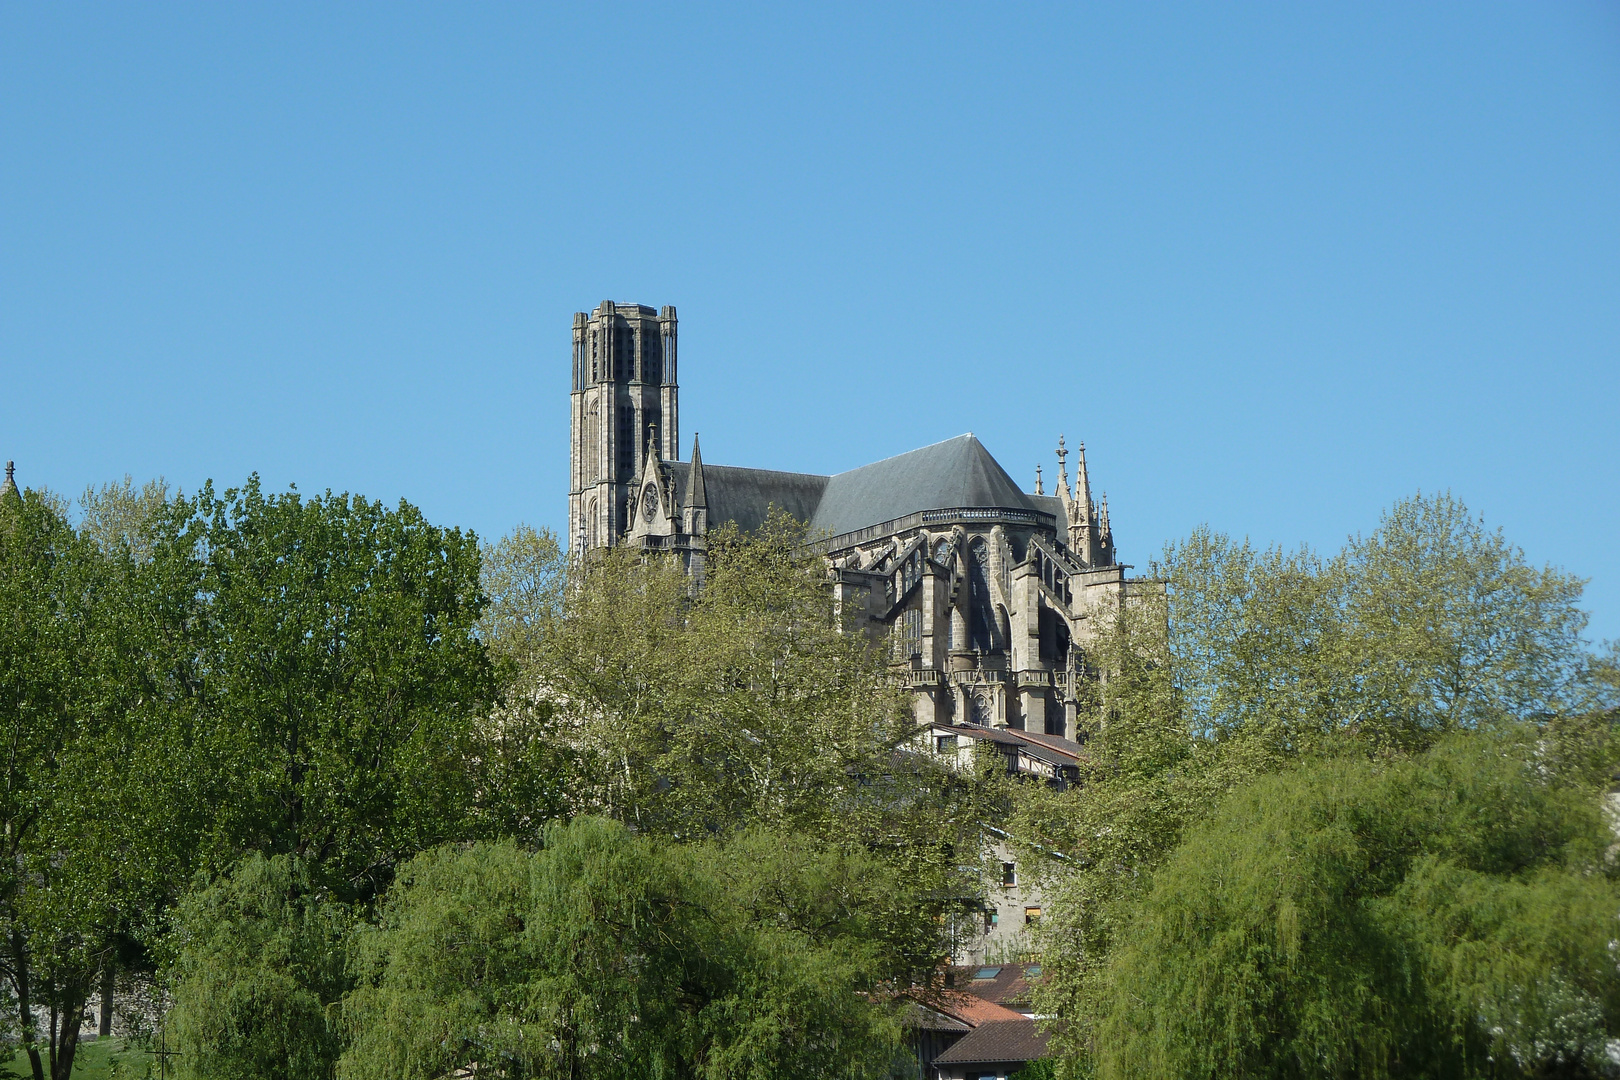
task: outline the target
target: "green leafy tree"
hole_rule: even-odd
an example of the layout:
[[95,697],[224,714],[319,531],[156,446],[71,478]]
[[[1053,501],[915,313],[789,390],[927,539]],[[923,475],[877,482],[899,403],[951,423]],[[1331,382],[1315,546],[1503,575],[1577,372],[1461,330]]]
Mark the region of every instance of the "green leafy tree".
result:
[[[197,1076],[246,1078],[329,1075],[341,1042],[311,1037],[316,1007],[337,1000],[343,968],[325,966],[308,921],[325,926],[330,905],[368,907],[385,891],[400,863],[429,846],[463,838],[480,828],[481,725],[496,699],[493,669],[475,629],[483,608],[476,538],[429,524],[406,502],[393,509],[348,495],[264,495],[255,479],[219,497],[209,485],[191,499],[173,504],[154,540],[150,573],[181,583],[191,600],[176,679],[187,688],[186,707],[176,715],[175,739],[195,777],[186,803],[209,815],[196,863],[214,890],[184,910],[174,943],[175,1011],[187,1065]],[[253,940],[305,960],[267,967]],[[241,948],[231,944],[237,908],[249,935]]]
[[164,632],[169,629],[148,594],[163,592],[142,577],[127,550],[106,552],[67,525],[58,500],[30,491],[0,496],[0,711],[9,747],[0,776],[0,964],[11,986],[21,1040],[35,1078],[65,1078],[72,1072],[81,1020],[93,981],[139,927],[150,925],[173,894],[174,866],[186,847],[167,777],[174,762],[156,762],[151,755],[162,744]]
[[976,776],[952,774],[909,750],[918,729],[880,651],[871,648],[862,627],[844,625],[826,587],[824,563],[807,544],[803,525],[778,512],[752,535],[728,526],[710,533],[705,586],[698,592],[678,560],[617,549],[572,565],[558,610],[525,663],[524,683],[546,707],[553,740],[569,749],[576,778],[566,804],[569,812],[604,814],[644,832],[692,842],[758,829],[810,835],[834,846],[871,851],[908,870],[909,898],[931,897],[929,914],[920,921],[934,936],[930,947],[907,947],[920,973],[938,962],[941,928],[972,896],[960,865],[976,860],[976,832],[998,794]]
[[1532,568],[1500,532],[1489,532],[1448,496],[1407,500],[1386,514],[1380,529],[1327,560],[1308,552],[1260,551],[1203,529],[1168,550],[1153,570],[1166,584],[1166,596],[1133,604],[1091,646],[1091,663],[1105,674],[1078,787],[1062,794],[1026,786],[1016,793],[1015,836],[1067,856],[1050,888],[1050,916],[1043,924],[1045,979],[1041,1010],[1054,1015],[1054,1044],[1077,1063],[1087,1060],[1097,1044],[1105,972],[1118,935],[1161,866],[1187,834],[1232,792],[1302,760],[1348,752],[1382,760],[1422,752],[1446,733],[1527,719],[1550,728],[1605,701],[1608,662],[1585,651],[1579,581],[1555,570]]
[[478,819],[470,834],[484,837],[519,836],[535,842],[546,823],[563,813],[576,789],[581,765],[576,747],[559,726],[554,698],[540,681],[547,642],[559,629],[568,574],[568,564],[552,532],[520,526],[497,543],[482,549],[481,580],[490,602],[480,618],[478,633],[489,649],[500,697],[495,707],[478,720],[475,733],[478,749],[473,762],[480,794],[473,811]]
[[1606,1043],[1620,1028],[1620,979],[1610,950],[1620,888],[1605,852],[1612,839],[1593,790],[1547,770],[1538,730],[1453,735],[1422,757],[1387,765],[1358,760],[1323,760],[1258,781],[1231,797],[1173,853],[1122,928],[1109,962],[1097,1057],[1099,1076],[1605,1076],[1614,1073]]
[[327,1016],[352,984],[344,964],[357,912],[312,880],[307,863],[292,853],[267,858],[256,853],[247,857],[233,873],[185,896],[176,912],[170,944],[177,954],[172,970],[177,1002],[167,1022],[186,1052],[185,1066],[196,1077],[280,1077],[286,1080],[327,1080],[344,1043]]
[[147,562],[151,557],[156,531],[164,517],[170,501],[168,483],[160,477],[136,487],[132,477],[127,474],[122,480],[86,489],[80,499],[81,518],[78,531],[109,555],[127,551],[136,562]]
[[494,695],[488,656],[473,631],[483,607],[476,538],[430,525],[408,502],[394,509],[349,495],[264,495],[256,478],[219,498],[210,486],[176,507],[153,557],[175,576],[189,577],[198,603],[191,622],[190,671],[211,767],[231,791],[215,808],[216,871],[247,851],[298,855],[314,878],[344,899],[366,900],[381,893],[397,863],[428,846],[459,836],[475,787],[465,763],[474,756],[471,719],[487,711]]
[[[886,1076],[899,1034],[889,1011],[865,996],[881,975],[876,951],[862,933],[871,912],[859,900],[866,871],[883,872],[872,861],[849,866],[753,844],[745,852],[653,842],[601,818],[583,818],[547,830],[544,848],[531,854],[508,842],[425,853],[403,871],[378,928],[361,935],[359,953],[367,977],[343,1008],[354,1039],[339,1068],[340,1077],[425,1080],[476,1064],[480,1075],[511,1078],[705,1077],[710,1078]],[[771,869],[726,873],[740,857],[768,860]]]

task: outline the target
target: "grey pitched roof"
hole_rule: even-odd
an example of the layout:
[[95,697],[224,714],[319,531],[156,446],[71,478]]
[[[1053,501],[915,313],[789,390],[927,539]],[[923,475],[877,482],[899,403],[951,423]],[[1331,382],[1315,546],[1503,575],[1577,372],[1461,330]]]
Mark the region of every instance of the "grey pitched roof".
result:
[[[770,507],[774,505],[802,521],[811,520],[829,478],[825,476],[713,465],[704,462],[702,473],[708,520],[713,527],[734,520],[743,530],[754,530],[764,523]],[[691,468],[690,462],[666,461],[661,463],[676,484],[676,505],[685,505]]]
[[904,1026],[919,1030],[965,1033],[972,1030],[971,1025],[925,1006],[914,1002],[908,1004],[901,1013],[901,1021]]
[[813,533],[835,536],[925,510],[960,507],[1003,507],[1034,510],[1038,508],[975,437],[968,434],[832,476],[809,524]]
[[[711,526],[733,521],[747,531],[759,527],[773,504],[810,525],[812,534],[834,536],[907,516],[918,511],[962,507],[1001,507],[1059,514],[1057,500],[1026,495],[974,436],[968,434],[828,477],[820,475],[702,464],[702,474]],[[676,484],[676,505],[685,505],[691,468],[690,463],[668,461],[660,463]]]
[[1026,494],[1026,498],[1037,510],[1053,515],[1060,526],[1066,525],[1066,519],[1061,500],[1055,496]]
[[1032,1061],[1047,1056],[1047,1037],[1037,1030],[1034,1020],[1001,1020],[983,1023],[961,1038],[935,1060],[935,1064],[967,1063],[982,1064]]

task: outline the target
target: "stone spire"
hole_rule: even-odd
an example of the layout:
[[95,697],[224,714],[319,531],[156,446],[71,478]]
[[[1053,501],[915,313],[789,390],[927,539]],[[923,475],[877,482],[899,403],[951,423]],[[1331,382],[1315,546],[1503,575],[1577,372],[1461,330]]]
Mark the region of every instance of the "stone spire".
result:
[[1086,460],[1084,442],[1079,447],[1077,464],[1076,485],[1076,501],[1079,505],[1081,514],[1087,519],[1086,523],[1091,524],[1090,519],[1095,515],[1095,508],[1091,499],[1088,468]]
[[1034,490],[1034,495],[1045,495],[1044,490],[1042,476],[1042,468],[1040,464],[1036,465],[1036,478]]
[[1070,512],[1071,495],[1067,477],[1066,464],[1067,451],[1065,446],[1064,437],[1060,434],[1058,445],[1056,452],[1060,469],[1060,474],[1056,494],[1066,512]]
[[1077,459],[1076,488],[1072,502],[1068,506],[1068,541],[1070,550],[1076,555],[1082,564],[1088,567],[1098,565],[1098,532],[1096,518],[1096,509],[1092,502],[1084,445],[1083,441],[1079,446]]
[[706,491],[698,435],[694,432],[694,441],[683,514],[683,530],[689,534],[699,535],[706,534]]
[[7,460],[5,468],[5,477],[4,482],[0,484],[0,497],[19,494],[14,478],[14,461]]

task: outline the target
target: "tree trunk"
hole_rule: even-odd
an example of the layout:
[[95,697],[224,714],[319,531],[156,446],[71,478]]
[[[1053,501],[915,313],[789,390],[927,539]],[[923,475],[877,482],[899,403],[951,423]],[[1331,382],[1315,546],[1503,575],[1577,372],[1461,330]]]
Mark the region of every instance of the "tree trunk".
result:
[[53,1072],[52,1080],[71,1080],[73,1067],[88,991],[87,987],[68,992],[66,1003],[71,1008],[64,1010],[56,1043],[52,1052]]
[[100,1011],[98,1029],[98,1038],[109,1038],[112,1033],[113,1000],[114,996],[116,970],[112,958],[109,954],[102,967],[100,994]]
[[33,1080],[46,1080],[46,1074],[39,1054],[26,951],[19,932],[13,929],[10,939],[22,1041],[30,1063]]
[[85,972],[73,985],[59,987],[60,1012],[53,1011],[53,1038],[51,1057],[52,1080],[71,1080],[74,1061],[88,998],[91,973]]

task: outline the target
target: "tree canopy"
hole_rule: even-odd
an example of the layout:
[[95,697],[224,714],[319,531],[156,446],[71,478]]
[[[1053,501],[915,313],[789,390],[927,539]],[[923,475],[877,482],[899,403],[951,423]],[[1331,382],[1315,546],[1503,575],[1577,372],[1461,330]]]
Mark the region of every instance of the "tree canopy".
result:
[[871,996],[883,973],[868,921],[888,900],[874,896],[874,884],[899,885],[878,861],[850,854],[830,857],[775,845],[747,844],[746,860],[724,847],[658,844],[606,819],[585,817],[548,828],[542,848],[529,852],[508,841],[425,853],[406,867],[375,928],[362,932],[358,947],[366,981],[342,1006],[354,1042],[337,1067],[340,1079],[428,1080],[476,1062],[480,1075],[510,1078],[704,1077],[709,1078],[856,1077],[882,1073],[893,1060],[898,1034],[892,1015]]
[[[1054,1043],[1076,1068],[1097,1061],[1115,950],[1136,921],[1157,874],[1194,827],[1255,781],[1306,762],[1345,755],[1387,762],[1420,754],[1454,733],[1486,732],[1524,722],[1542,730],[1616,705],[1612,664],[1586,650],[1579,581],[1552,568],[1536,569],[1497,531],[1487,530],[1455,500],[1445,495],[1404,501],[1387,513],[1379,529],[1328,558],[1309,551],[1263,551],[1203,529],[1168,549],[1152,572],[1166,583],[1165,598],[1133,604],[1092,644],[1090,662],[1106,675],[1088,738],[1080,785],[1064,794],[1026,786],[1018,791],[1014,833],[1026,843],[1066,854],[1063,870],[1049,884],[1049,919],[1043,920],[1043,1012],[1053,1015]],[[1604,720],[1592,740],[1606,745]]]
[[1104,972],[1097,1060],[1099,1076],[1383,1077],[1604,1076],[1614,1071],[1607,1040],[1620,1025],[1620,974],[1612,955],[1615,921],[1620,915],[1620,873],[1606,853],[1614,838],[1590,787],[1546,767],[1536,730],[1451,735],[1419,757],[1390,762],[1326,758],[1258,780],[1225,800],[1211,819],[1195,827],[1154,876],[1120,931]]

